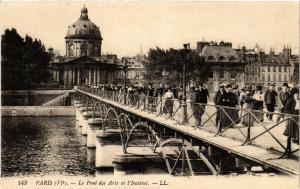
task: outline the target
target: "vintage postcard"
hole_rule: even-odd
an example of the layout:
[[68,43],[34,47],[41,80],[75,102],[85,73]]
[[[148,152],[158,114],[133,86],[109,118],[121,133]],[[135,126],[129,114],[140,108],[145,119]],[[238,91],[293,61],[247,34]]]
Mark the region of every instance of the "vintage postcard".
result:
[[212,189],[216,188],[245,189],[255,188],[292,189],[299,188],[299,1],[294,1],[83,1],[1,1],[1,189],[88,188],[126,188],[152,189],[183,188]]

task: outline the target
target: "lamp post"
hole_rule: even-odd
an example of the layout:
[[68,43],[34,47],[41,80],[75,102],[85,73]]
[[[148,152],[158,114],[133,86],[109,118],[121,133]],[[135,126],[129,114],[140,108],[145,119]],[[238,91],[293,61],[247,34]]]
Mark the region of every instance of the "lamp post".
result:
[[129,60],[125,59],[123,68],[124,74],[124,95],[123,93],[124,97],[124,105],[126,102],[126,88],[127,82],[126,84],[127,76],[127,67],[128,69],[127,63],[128,61]]
[[183,99],[182,106],[183,110],[182,115],[183,116],[182,119],[182,124],[184,124],[188,123],[187,116],[187,106],[186,99],[187,101],[186,88],[187,81],[186,76],[186,65],[188,61],[188,58],[190,54],[190,45],[188,42],[187,44],[183,44],[184,59],[183,62],[183,96],[182,101]]

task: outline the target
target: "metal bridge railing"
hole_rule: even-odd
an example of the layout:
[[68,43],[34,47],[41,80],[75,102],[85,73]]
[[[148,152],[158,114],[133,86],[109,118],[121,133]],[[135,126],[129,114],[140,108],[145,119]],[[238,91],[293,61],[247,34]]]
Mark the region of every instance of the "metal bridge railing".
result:
[[215,136],[219,135],[241,141],[243,145],[253,145],[281,153],[280,159],[281,158],[299,157],[295,152],[299,151],[299,115],[278,113],[273,113],[274,117],[279,116],[283,118],[280,122],[275,122],[264,120],[264,115],[269,112],[250,109],[244,109],[240,108],[197,103],[187,101],[185,106],[181,100],[159,97],[150,97],[145,95],[141,95],[128,93],[124,93],[120,91],[111,91],[100,89],[94,89],[87,87],[79,87],[79,89],[109,100],[128,106],[128,107],[169,119],[171,119],[182,125],[204,130],[215,133]]

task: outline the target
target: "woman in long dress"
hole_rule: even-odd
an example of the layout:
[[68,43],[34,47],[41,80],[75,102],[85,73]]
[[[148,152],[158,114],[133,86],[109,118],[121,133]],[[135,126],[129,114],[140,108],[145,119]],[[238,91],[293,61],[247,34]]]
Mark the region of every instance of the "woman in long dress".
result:
[[291,93],[288,97],[285,108],[285,113],[290,114],[294,114],[295,116],[290,115],[290,119],[288,119],[286,123],[286,128],[283,134],[286,136],[289,136],[294,143],[299,144],[299,91],[297,90],[292,92],[294,93],[292,95]]
[[244,116],[242,120],[242,124],[246,126],[250,125],[251,127],[253,124],[253,117],[251,113],[249,113],[253,107],[253,98],[251,93],[251,89],[249,87],[245,89],[245,95],[244,95],[242,100],[243,108],[244,109],[246,110],[243,110],[242,116]]
[[163,114],[167,114],[172,115],[173,113],[173,105],[174,95],[171,88],[170,87],[164,95],[165,101],[163,109]]
[[[263,99],[262,88],[261,86],[257,86],[255,93],[253,96],[253,109],[256,110],[262,111],[263,109]],[[261,122],[263,121],[264,114],[261,112],[254,112],[255,117]]]

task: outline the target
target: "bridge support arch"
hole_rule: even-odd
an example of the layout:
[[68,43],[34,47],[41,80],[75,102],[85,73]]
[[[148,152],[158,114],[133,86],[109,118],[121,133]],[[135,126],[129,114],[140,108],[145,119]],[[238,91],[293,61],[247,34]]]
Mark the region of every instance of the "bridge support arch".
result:
[[96,136],[96,159],[95,164],[96,168],[100,169],[107,168],[113,168],[113,164],[112,157],[114,153],[118,152],[122,152],[122,146],[120,130],[120,125],[118,112],[114,108],[110,107],[109,109],[108,107],[103,118],[103,123],[101,129],[97,131]]

